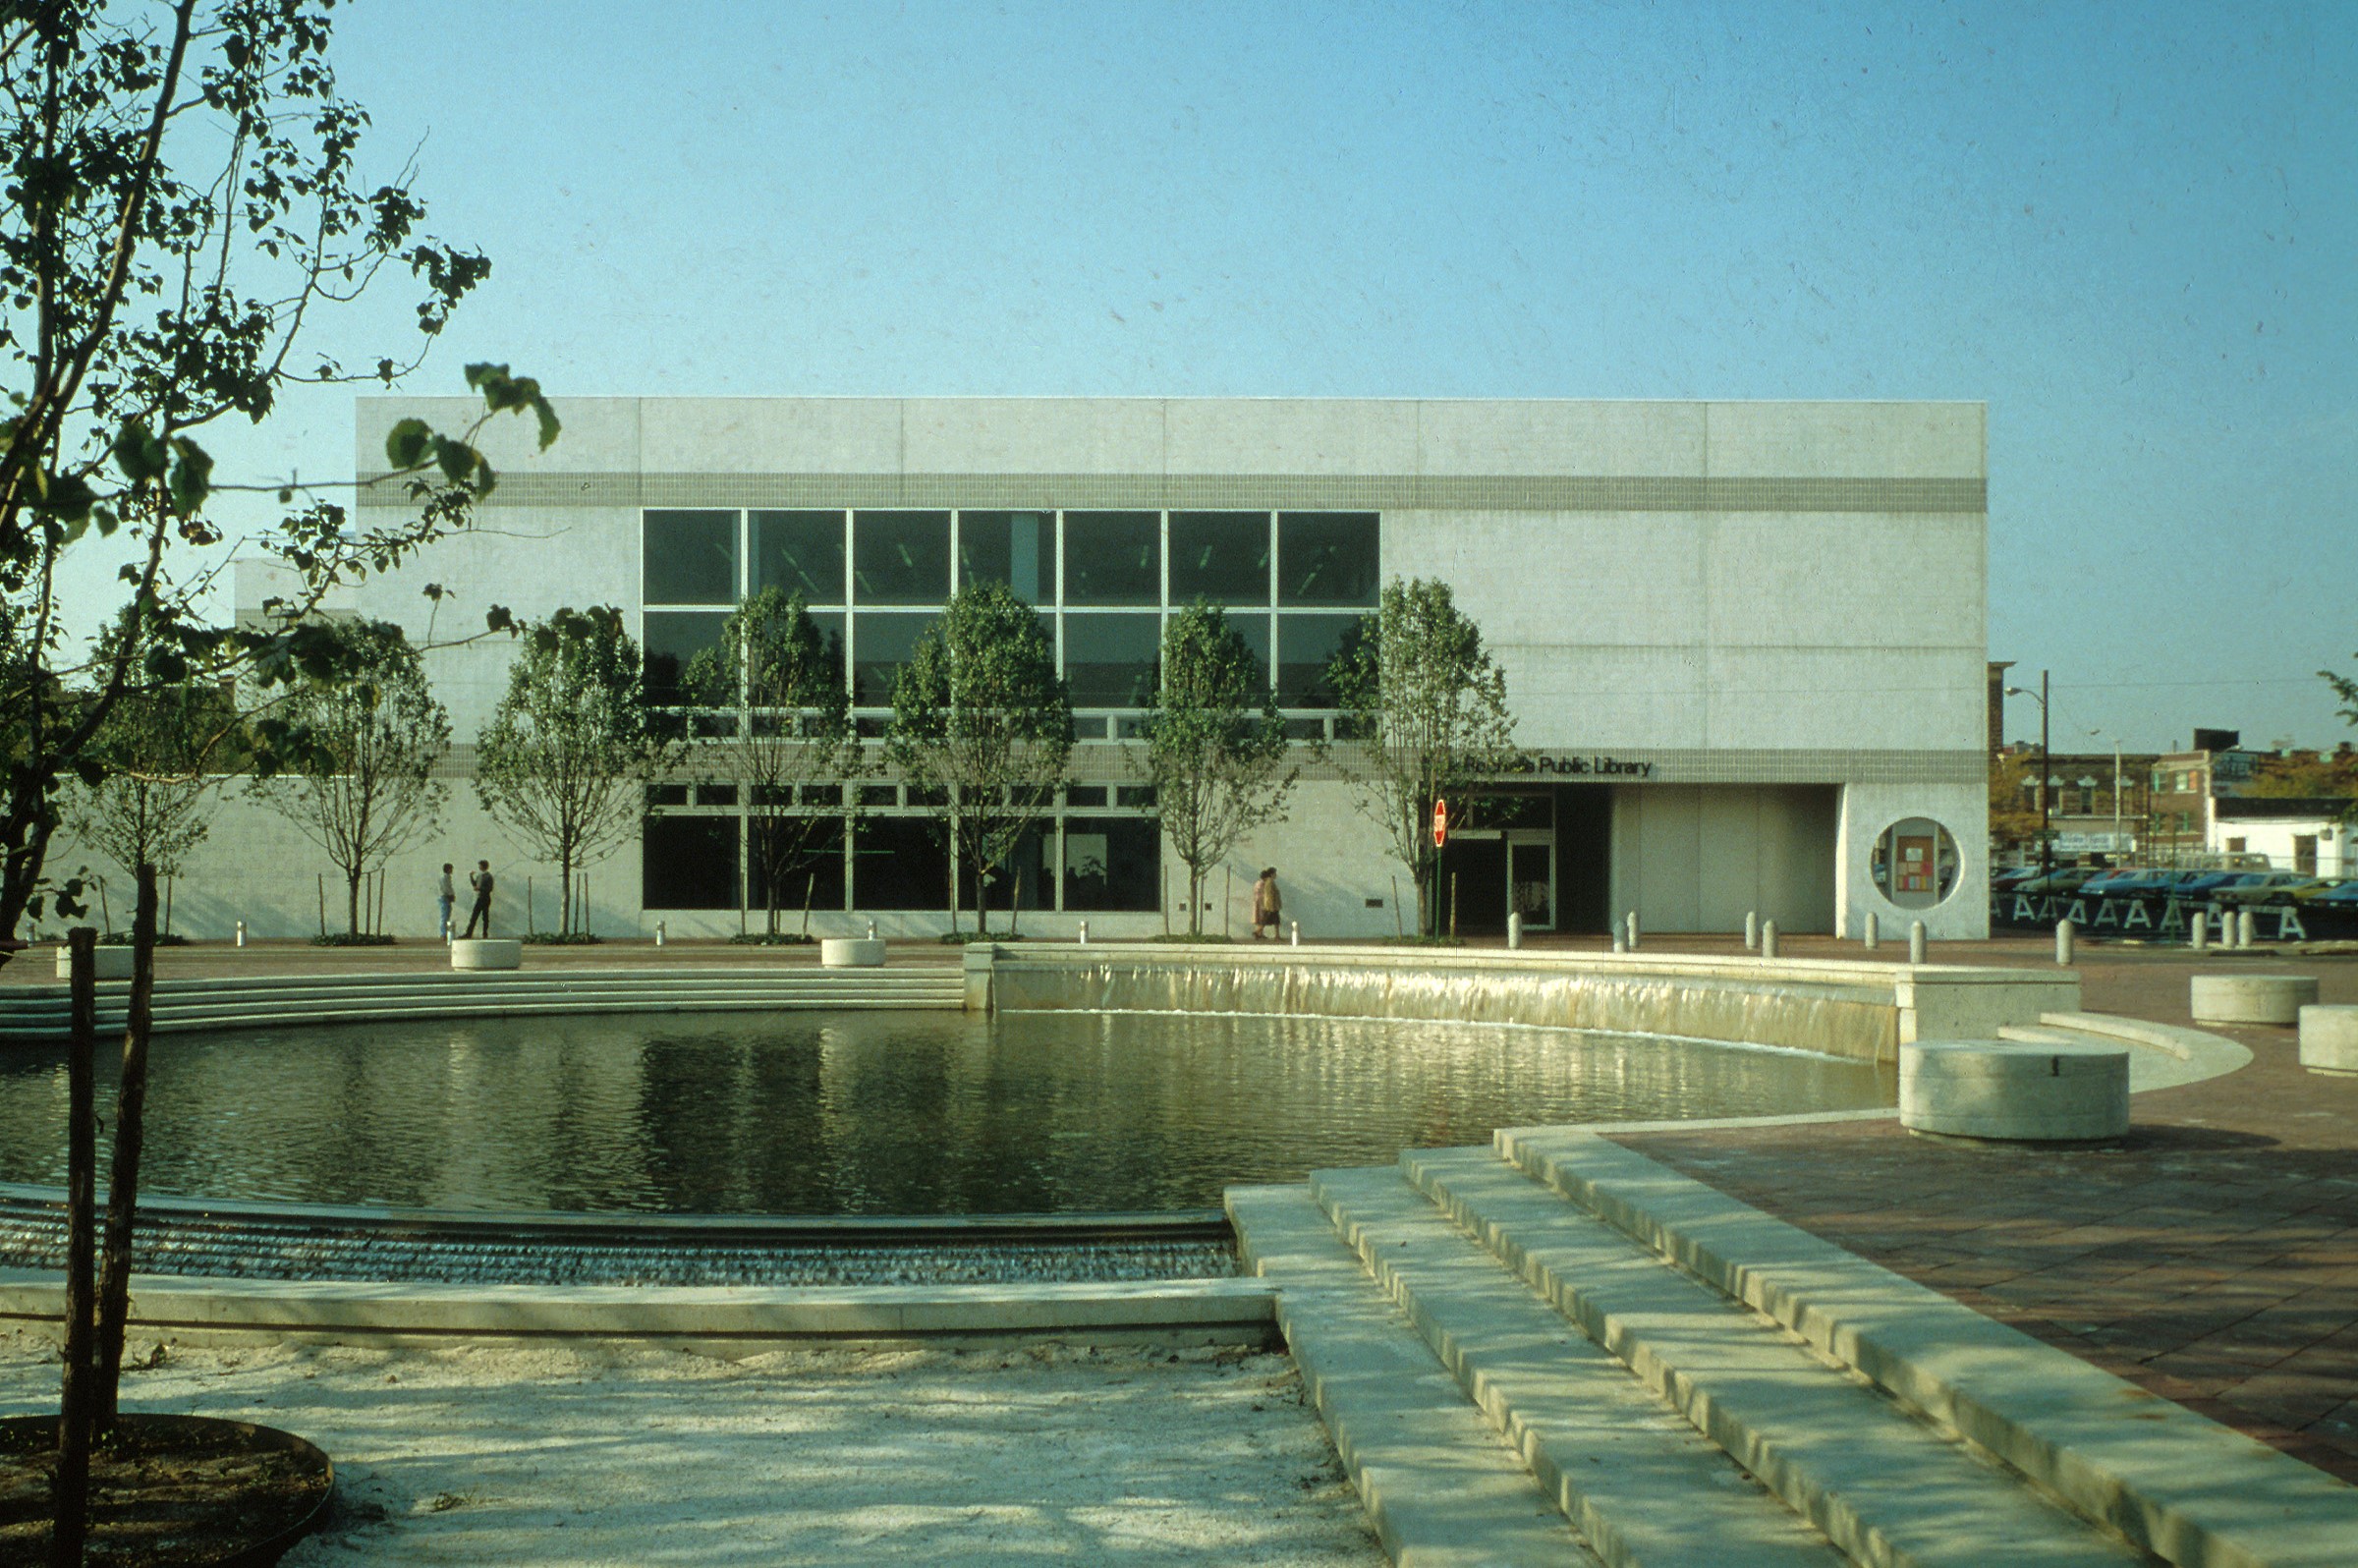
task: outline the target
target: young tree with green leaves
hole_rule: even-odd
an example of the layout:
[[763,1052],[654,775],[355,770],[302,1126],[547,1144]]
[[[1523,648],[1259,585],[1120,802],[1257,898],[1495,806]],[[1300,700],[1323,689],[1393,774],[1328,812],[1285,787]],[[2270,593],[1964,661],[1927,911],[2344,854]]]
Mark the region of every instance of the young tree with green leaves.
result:
[[[0,148],[10,195],[0,206],[0,375],[11,411],[0,435],[0,727],[10,741],[0,790],[0,939],[41,911],[61,779],[101,775],[96,739],[125,697],[205,679],[264,688],[335,674],[339,648],[309,612],[335,584],[389,565],[464,520],[494,476],[474,446],[476,432],[401,431],[384,482],[411,487],[415,518],[356,529],[349,511],[296,480],[233,483],[200,442],[210,425],[264,420],[293,385],[399,379],[489,268],[482,256],[421,236],[424,208],[403,175],[384,183],[364,177],[365,111],[338,93],[329,59],[331,0],[130,0],[11,7],[0,32]],[[252,625],[216,627],[198,602],[218,565],[202,551],[221,537],[210,510],[228,491],[273,493],[287,510],[266,547],[298,571],[304,588]],[[308,343],[322,319],[383,278],[405,275],[417,287],[419,338],[348,369]],[[94,655],[65,622],[59,589],[91,555],[125,563],[119,640]],[[535,384],[493,364],[468,370],[490,413],[532,411],[551,439],[556,420]],[[57,912],[78,913],[69,883]],[[264,759],[278,732],[259,731]]]
[[820,633],[799,593],[790,596],[771,586],[745,600],[723,624],[718,644],[694,655],[682,682],[694,701],[720,714],[725,735],[695,747],[692,767],[733,780],[748,808],[748,868],[762,893],[766,934],[776,936],[781,897],[790,878],[832,843],[828,827],[846,822],[844,807],[814,807],[812,790],[840,783],[858,773],[862,754],[855,735],[841,643]]
[[1202,935],[1203,885],[1207,874],[1249,831],[1280,816],[1300,769],[1289,764],[1290,749],[1270,683],[1248,644],[1220,609],[1201,599],[1172,615],[1165,629],[1153,704],[1142,718],[1144,747],[1134,763],[1153,785],[1164,841],[1189,869],[1189,934]]
[[1419,932],[1439,935],[1439,888],[1432,884],[1437,857],[1429,828],[1434,801],[1448,800],[1457,824],[1474,823],[1468,787],[1510,770],[1518,759],[1502,673],[1485,646],[1478,627],[1456,607],[1449,586],[1437,580],[1394,580],[1382,589],[1377,612],[1335,657],[1328,676],[1344,717],[1337,759],[1355,786],[1358,809],[1384,831],[1393,854],[1411,871],[1417,893]]
[[447,711],[431,692],[418,651],[395,624],[364,621],[334,624],[332,633],[345,649],[344,674],[299,685],[279,705],[273,721],[283,727],[282,752],[295,759],[286,774],[257,778],[253,790],[321,848],[345,881],[349,935],[363,931],[362,885],[368,871],[436,829],[448,791],[432,770],[448,752],[451,732]]
[[127,694],[94,738],[92,750],[104,770],[96,784],[78,786],[70,796],[66,824],[76,841],[101,851],[134,875],[140,865],[151,865],[161,876],[176,875],[187,854],[204,839],[222,779],[234,761],[242,722],[233,696],[210,684],[185,683],[181,686]]
[[599,606],[582,612],[564,608],[525,632],[523,649],[510,667],[508,688],[477,739],[476,788],[485,811],[531,854],[558,865],[560,900],[559,935],[575,933],[574,881],[577,872],[606,857],[636,831],[644,812],[646,784],[674,765],[679,747],[657,733],[645,704],[643,658],[617,608]]
[[986,937],[990,883],[1031,827],[1047,813],[1065,773],[1075,740],[1070,694],[1038,612],[1002,584],[977,583],[958,590],[895,675],[886,758],[911,786],[942,798],[950,866],[949,909],[955,933],[960,906],[958,879],[962,862],[976,881],[978,934]]

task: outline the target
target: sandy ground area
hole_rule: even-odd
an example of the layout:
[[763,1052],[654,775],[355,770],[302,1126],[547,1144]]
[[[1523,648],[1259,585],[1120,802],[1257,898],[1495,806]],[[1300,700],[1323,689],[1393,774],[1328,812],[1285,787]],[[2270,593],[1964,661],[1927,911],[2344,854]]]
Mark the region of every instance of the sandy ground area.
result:
[[[1385,1560],[1286,1357],[1234,1350],[1088,1347],[788,1349],[734,1361],[646,1345],[473,1345],[444,1347],[172,1346],[160,1365],[126,1379],[127,1408],[246,1418],[296,1431],[323,1445],[338,1462],[340,1503],[328,1530],[286,1557],[287,1568],[352,1563],[655,1564],[1031,1563],[1381,1565]],[[55,1359],[48,1342],[24,1333],[0,1336],[0,1415],[34,1413],[54,1399]]]

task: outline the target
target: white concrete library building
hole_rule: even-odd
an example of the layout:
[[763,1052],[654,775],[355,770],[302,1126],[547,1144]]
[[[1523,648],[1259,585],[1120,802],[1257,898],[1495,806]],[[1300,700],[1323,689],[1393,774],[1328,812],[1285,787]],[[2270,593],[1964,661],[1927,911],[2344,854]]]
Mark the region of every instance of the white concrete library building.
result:
[[[564,435],[542,453],[525,420],[495,420],[485,439],[500,481],[473,527],[339,596],[336,610],[400,623],[421,642],[501,603],[528,620],[567,606],[618,605],[646,653],[649,701],[675,700],[678,673],[744,596],[771,586],[798,592],[842,646],[856,713],[880,734],[894,667],[961,583],[995,579],[1037,605],[1055,642],[1079,720],[1069,781],[1013,865],[1027,936],[1144,935],[1186,924],[1184,869],[1167,854],[1131,741],[1167,614],[1202,597],[1219,604],[1264,661],[1292,734],[1333,738],[1327,661],[1390,579],[1445,580],[1502,666],[1521,755],[1447,847],[1457,931],[1600,932],[1631,911],[1654,933],[1738,931],[1751,912],[1790,932],[1861,933],[1868,917],[1952,938],[1986,936],[1986,415],[1980,403],[1070,398],[611,398],[560,399]],[[1252,879],[1270,865],[1305,939],[1385,937],[1416,919],[1408,874],[1355,805],[1342,742],[1307,766],[1284,818],[1255,833],[1210,879],[1206,924],[1245,935]],[[588,872],[591,928],[611,936],[737,934],[769,901],[748,872],[748,813],[780,808],[693,775],[650,787],[640,833]],[[514,644],[496,637],[429,650],[426,667],[454,729],[442,820],[385,867],[385,930],[431,936],[439,866],[488,860],[499,876],[501,933],[554,923],[554,868],[535,865],[479,811],[471,783],[473,740],[502,693]],[[933,812],[879,770],[844,784],[851,821],[777,899],[816,934],[948,930],[948,861]],[[286,818],[234,788],[175,880],[181,932],[303,936],[318,927],[315,854]],[[381,473],[386,430],[411,415],[451,429],[475,415],[463,400],[362,398],[357,409],[359,474]],[[281,588],[271,567],[241,564],[242,610]],[[365,529],[402,500],[376,486],[356,517]]]

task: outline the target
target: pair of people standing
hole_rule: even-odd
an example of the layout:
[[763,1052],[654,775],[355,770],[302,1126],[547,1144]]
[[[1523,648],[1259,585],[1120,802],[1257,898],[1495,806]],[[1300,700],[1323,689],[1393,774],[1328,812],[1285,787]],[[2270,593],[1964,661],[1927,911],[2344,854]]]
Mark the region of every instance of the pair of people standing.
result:
[[[490,911],[495,879],[486,861],[478,861],[477,870],[469,874],[469,885],[474,894],[474,901],[462,938],[473,938],[478,922],[486,938],[491,934]],[[456,893],[453,880],[454,867],[449,863],[443,863],[437,893],[440,932],[444,940],[452,939]]]

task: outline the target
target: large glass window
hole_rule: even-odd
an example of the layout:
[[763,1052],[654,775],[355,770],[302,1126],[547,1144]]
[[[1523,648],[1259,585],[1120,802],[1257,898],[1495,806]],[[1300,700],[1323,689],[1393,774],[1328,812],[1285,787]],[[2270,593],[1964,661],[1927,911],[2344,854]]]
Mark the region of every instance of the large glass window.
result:
[[1053,513],[963,511],[958,520],[960,584],[994,582],[1008,585],[1019,598],[1031,603],[1052,602],[1055,565],[1055,530]]
[[662,705],[692,700],[681,685],[687,666],[696,653],[718,645],[727,614],[715,612],[649,612],[643,617],[642,644],[645,663],[645,700]]
[[[1010,912],[1032,912],[1054,907],[1053,821],[1045,820],[1027,826],[1013,851],[994,869],[986,895],[993,927],[1004,928]],[[972,911],[978,907],[975,880],[971,866],[962,857],[959,868],[962,908]]]
[[656,604],[733,604],[739,595],[736,564],[738,514],[733,511],[647,511],[644,519],[643,603]]
[[1271,619],[1266,612],[1232,612],[1226,616],[1228,624],[1245,642],[1260,671],[1263,686],[1267,687],[1271,665]]
[[1063,907],[1068,911],[1154,911],[1158,906],[1160,871],[1159,824],[1150,817],[1066,817],[1064,825]]
[[1064,665],[1073,704],[1080,707],[1126,707],[1147,705],[1152,699],[1159,651],[1160,618],[1152,613],[1109,614],[1067,614],[1064,618],[1065,641]]
[[[820,822],[801,841],[806,848],[798,864],[781,868],[778,903],[782,911],[841,911],[845,906],[845,878],[842,824],[839,818]],[[748,848],[749,909],[767,910],[767,883],[759,844],[764,820],[757,815],[749,824],[749,831],[755,835]]]
[[1158,513],[1070,512],[1065,514],[1064,548],[1064,597],[1067,604],[1154,606],[1160,603],[1161,585]]
[[839,511],[757,511],[751,514],[752,590],[773,588],[786,594],[801,593],[808,604],[837,604],[845,602],[844,514]]
[[1172,513],[1169,525],[1170,543],[1169,591],[1173,606],[1188,604],[1200,596],[1226,605],[1266,605],[1269,601],[1270,516],[1265,513]]
[[947,846],[932,819],[919,816],[875,816],[863,819],[856,828],[853,878],[854,907],[863,910],[946,910],[949,898]]
[[854,637],[854,702],[866,706],[889,706],[895,671],[910,657],[926,628],[938,617],[931,613],[888,613],[863,612],[857,618]]
[[1378,523],[1376,514],[1285,513],[1278,519],[1278,600],[1281,605],[1345,605],[1374,607],[1379,584]]
[[1355,615],[1312,614],[1285,614],[1278,617],[1278,662],[1277,693],[1280,705],[1288,707],[1335,707],[1336,700],[1327,672],[1335,655],[1354,641],[1363,618]]
[[858,512],[854,518],[855,600],[864,604],[941,604],[949,594],[949,514],[945,512]]
[[652,910],[737,909],[739,822],[735,815],[664,815],[645,818],[642,838],[643,907]]

